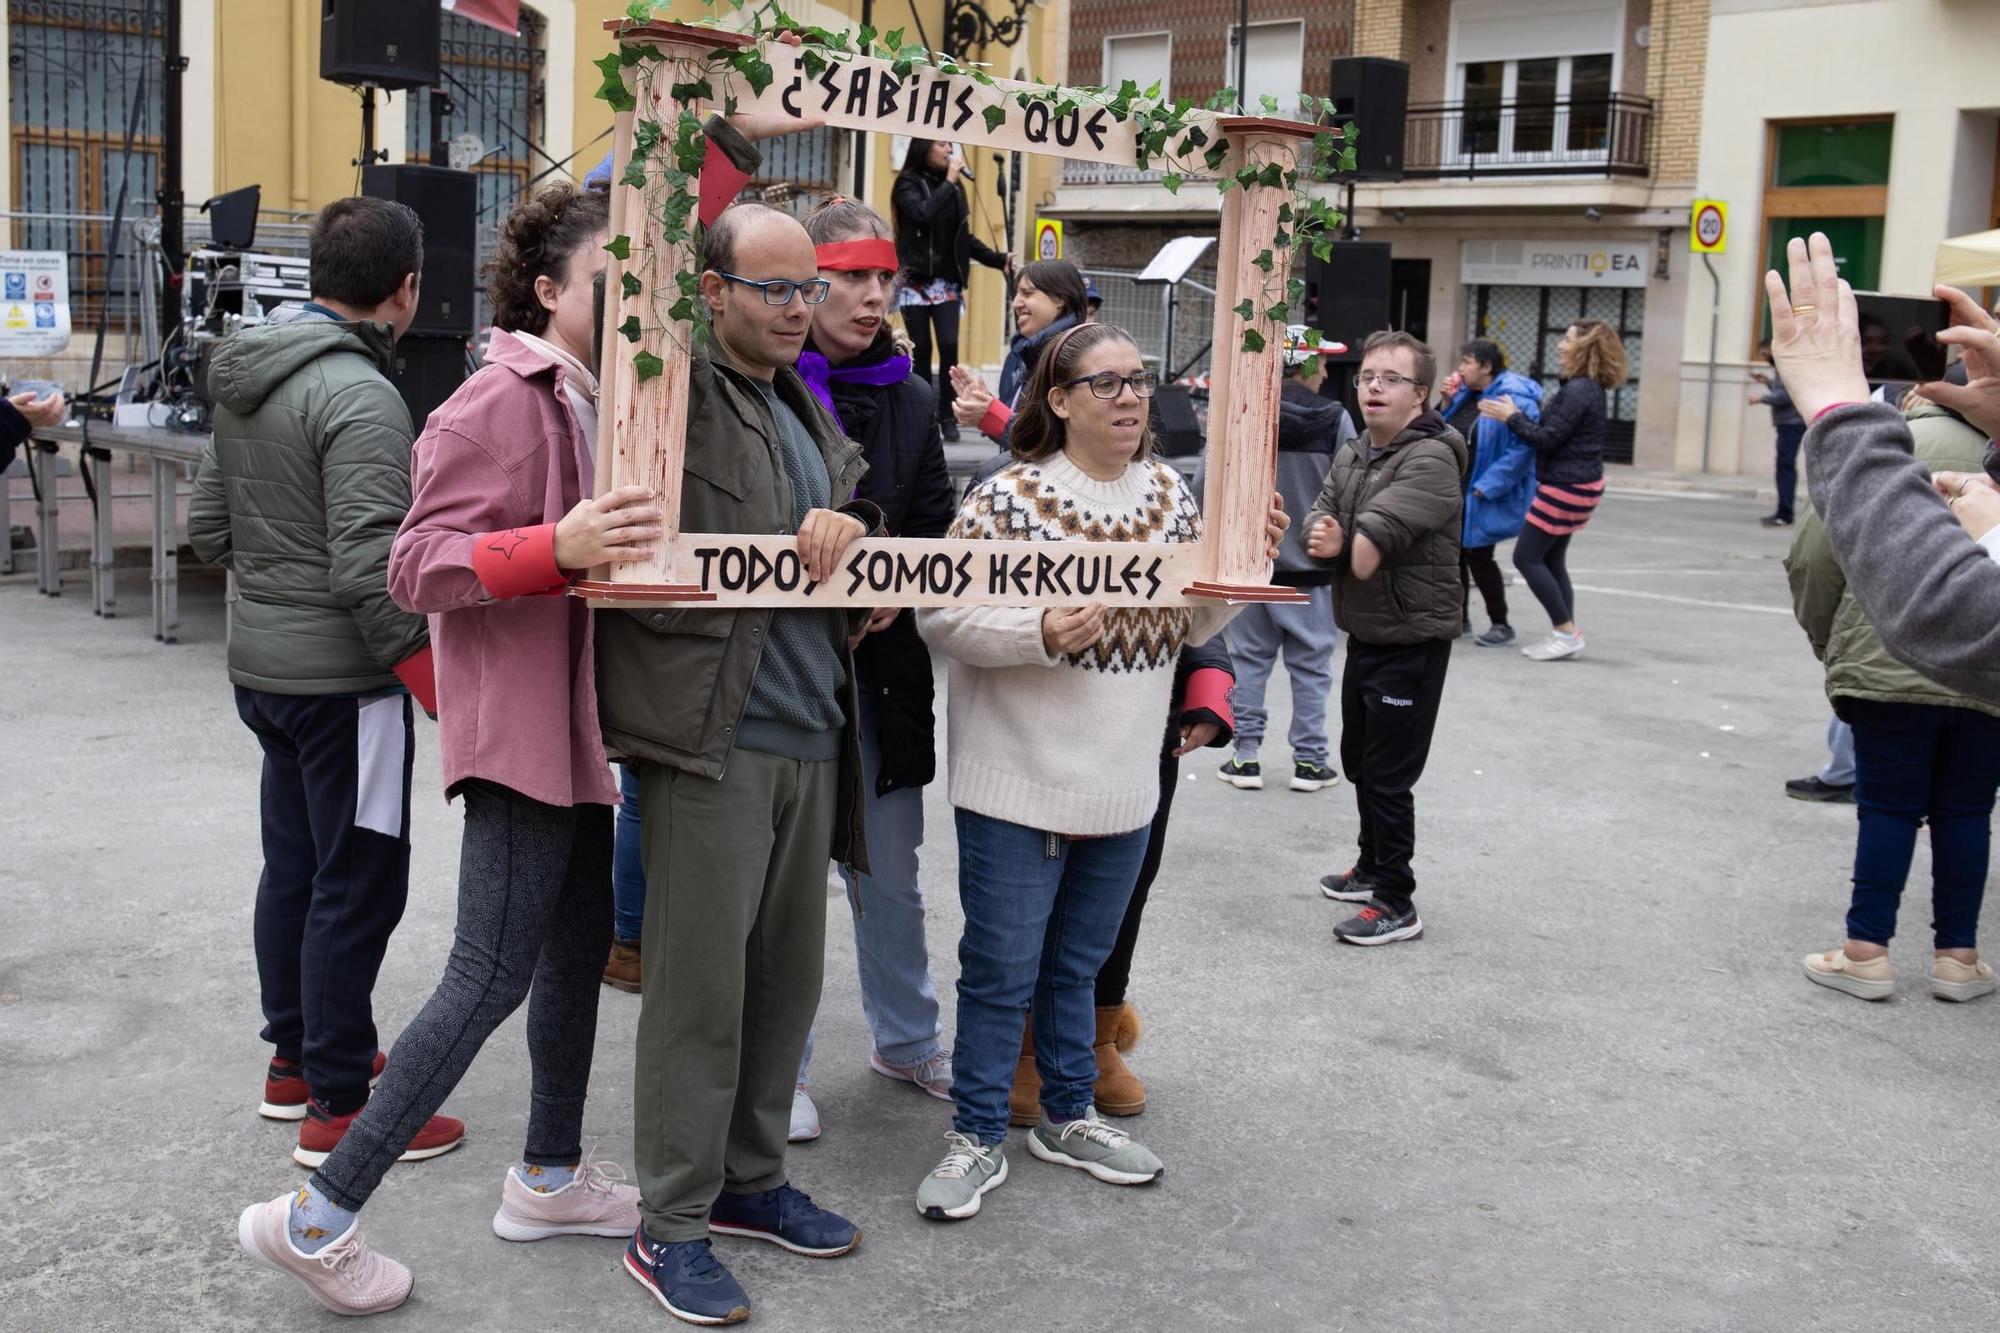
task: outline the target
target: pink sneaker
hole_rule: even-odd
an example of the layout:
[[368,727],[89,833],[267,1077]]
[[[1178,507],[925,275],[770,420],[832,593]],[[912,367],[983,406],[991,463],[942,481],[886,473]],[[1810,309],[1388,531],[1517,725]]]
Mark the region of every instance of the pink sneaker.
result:
[[508,1170],[503,1185],[502,1202],[493,1219],[493,1229],[503,1240],[527,1242],[564,1234],[627,1238],[639,1227],[639,1189],[623,1183],[623,1169],[614,1164],[602,1164],[586,1157],[573,1180],[559,1190],[543,1193],[530,1188],[521,1178],[519,1165]]
[[239,1219],[238,1241],[245,1254],[299,1281],[319,1304],[343,1316],[368,1315],[394,1309],[407,1301],[414,1284],[409,1269],[367,1247],[361,1237],[358,1222],[316,1254],[301,1252],[289,1240],[288,1217],[295,1192],[290,1191],[269,1202],[244,1209]]

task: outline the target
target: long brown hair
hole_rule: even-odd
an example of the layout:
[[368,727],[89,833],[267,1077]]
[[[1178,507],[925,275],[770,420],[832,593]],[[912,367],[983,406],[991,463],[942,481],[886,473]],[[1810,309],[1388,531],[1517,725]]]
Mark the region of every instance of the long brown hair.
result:
[[[1064,450],[1067,438],[1067,422],[1053,411],[1048,402],[1052,388],[1076,377],[1083,357],[1090,349],[1118,340],[1136,348],[1136,342],[1129,333],[1114,324],[1078,324],[1057,337],[1054,343],[1042,354],[1021,397],[1012,420],[1010,441],[1015,458],[1025,461],[1041,462]],[[1142,439],[1135,459],[1149,459],[1154,444],[1150,426]]]
[[1571,326],[1575,331],[1571,349],[1563,358],[1565,375],[1572,378],[1580,376],[1594,381],[1607,392],[1615,391],[1626,381],[1628,367],[1626,354],[1617,331],[1602,320],[1586,319],[1577,321]]

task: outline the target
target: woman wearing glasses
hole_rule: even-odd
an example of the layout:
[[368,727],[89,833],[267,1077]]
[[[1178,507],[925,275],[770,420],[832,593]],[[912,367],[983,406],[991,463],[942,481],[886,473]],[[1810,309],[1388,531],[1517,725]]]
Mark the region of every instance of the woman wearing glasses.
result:
[[[1094,1104],[1095,977],[1116,942],[1160,798],[1154,757],[1180,651],[1221,631],[1232,611],[1220,606],[1117,609],[1091,604],[1067,609],[985,607],[920,611],[917,621],[927,643],[950,658],[950,795],[956,811],[964,931],[960,944],[953,1122],[943,1158],[918,1187],[917,1210],[931,1219],[968,1219],[1007,1174],[1008,1097],[1024,1019],[1032,1006],[1043,1115],[1028,1137],[1030,1154],[1116,1184],[1150,1183],[1162,1169],[1155,1154],[1100,1118]],[[1199,541],[1202,516],[1180,475],[1152,456],[1146,401],[1157,387],[1128,334],[1113,326],[1090,323],[1058,335],[1038,364],[1013,423],[1014,464],[971,490],[950,532],[957,538],[1168,543]],[[1274,499],[1269,538],[1274,548],[1286,523]]]
[[1600,320],[1584,320],[1570,326],[1558,347],[1564,382],[1543,410],[1540,422],[1532,421],[1506,396],[1482,399],[1477,407],[1481,416],[1502,422],[1537,451],[1537,489],[1515,547],[1514,563],[1553,623],[1550,639],[1521,649],[1533,661],[1555,661],[1581,654],[1585,642],[1576,624],[1574,597],[1565,561],[1572,537],[1587,524],[1604,493],[1603,447],[1608,395],[1624,383],[1628,362],[1617,332]]

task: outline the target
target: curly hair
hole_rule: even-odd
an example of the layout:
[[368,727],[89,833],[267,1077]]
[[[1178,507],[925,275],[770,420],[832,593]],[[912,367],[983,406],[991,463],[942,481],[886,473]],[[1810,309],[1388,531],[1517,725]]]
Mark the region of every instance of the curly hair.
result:
[[[1051,389],[1074,377],[1085,353],[1097,346],[1116,341],[1137,347],[1131,335],[1120,327],[1105,323],[1077,324],[1056,339],[1043,354],[1017,402],[1009,439],[1014,458],[1038,463],[1062,451],[1067,443],[1067,424],[1047,403]],[[1150,457],[1154,443],[1150,423],[1135,457],[1142,459]]]
[[1608,393],[1616,390],[1626,381],[1628,364],[1620,335],[1603,321],[1592,319],[1577,320],[1571,327],[1575,330],[1570,352],[1562,358],[1565,376],[1586,378],[1596,382]]
[[484,265],[494,325],[505,330],[539,335],[546,329],[550,314],[534,293],[536,280],[545,275],[560,284],[566,281],[571,260],[577,251],[595,243],[608,224],[606,196],[559,180],[543,187],[518,201],[501,225],[498,241]]

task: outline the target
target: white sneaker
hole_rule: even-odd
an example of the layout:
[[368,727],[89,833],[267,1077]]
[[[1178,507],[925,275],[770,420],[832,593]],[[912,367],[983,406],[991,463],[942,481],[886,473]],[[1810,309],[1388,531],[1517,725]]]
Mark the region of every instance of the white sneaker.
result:
[[1568,634],[1553,631],[1549,638],[1541,643],[1530,645],[1521,650],[1523,655],[1534,661],[1552,661],[1575,657],[1583,651],[1585,644],[1580,632]]
[[891,1079],[912,1084],[934,1097],[947,1102],[954,1101],[952,1056],[942,1051],[917,1065],[899,1066],[886,1061],[878,1052],[871,1052],[869,1067],[875,1072]]
[[796,1086],[792,1103],[788,1142],[803,1142],[815,1140],[821,1136],[822,1128],[818,1110],[804,1084]]

